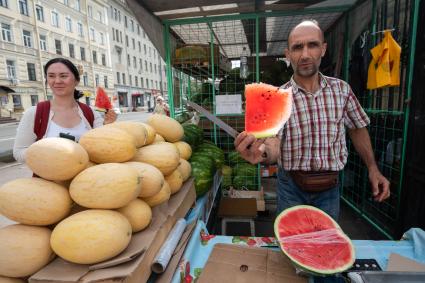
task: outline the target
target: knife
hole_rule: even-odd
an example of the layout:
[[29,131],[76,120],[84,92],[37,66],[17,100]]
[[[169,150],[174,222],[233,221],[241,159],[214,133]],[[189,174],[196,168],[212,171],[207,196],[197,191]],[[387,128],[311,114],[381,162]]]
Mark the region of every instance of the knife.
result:
[[218,126],[231,136],[234,138],[240,133],[234,129],[223,121],[199,105],[191,101],[187,101],[187,105],[189,106],[198,112],[202,114],[209,120]]

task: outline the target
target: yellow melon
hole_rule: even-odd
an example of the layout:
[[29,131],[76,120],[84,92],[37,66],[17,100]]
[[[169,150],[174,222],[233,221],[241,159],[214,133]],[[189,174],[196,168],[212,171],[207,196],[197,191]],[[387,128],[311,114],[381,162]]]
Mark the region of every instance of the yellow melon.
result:
[[161,135],[157,134],[156,134],[154,139],[152,143],[152,144],[155,143],[161,142],[165,142],[165,140]]
[[0,275],[10,277],[24,277],[32,275],[47,264],[54,256],[54,254],[50,246],[50,241],[51,231],[47,228],[43,227],[31,226],[19,224],[15,224],[4,227],[0,229]]
[[180,171],[177,167],[170,175],[165,176],[165,181],[169,184],[170,188],[171,194],[177,193],[180,189],[182,187],[183,181],[182,175]]
[[156,133],[155,129],[149,125],[145,123],[141,123],[144,125],[147,132],[147,138],[145,146],[146,145],[153,143],[154,139],[155,139]]
[[164,183],[160,191],[155,195],[150,197],[144,198],[141,199],[146,202],[150,207],[153,207],[168,201],[171,195],[171,190],[169,185],[165,180]]
[[75,214],[65,219],[56,225],[51,235],[50,243],[52,248],[57,255],[68,261],[80,264],[93,264],[107,260],[117,255],[127,247],[131,239],[132,233],[132,229],[130,224],[126,217],[116,211],[108,210],[89,209]]
[[182,176],[183,180],[184,181],[185,181],[190,177],[191,173],[191,165],[188,161],[181,158],[180,161],[178,168]]
[[138,149],[138,150],[132,161],[144,162],[152,165],[158,168],[164,175],[168,175],[176,169],[179,164],[180,157],[177,148],[171,143],[165,142],[160,143],[152,144]]
[[175,142],[181,140],[184,134],[184,130],[180,123],[173,119],[165,115],[153,114],[148,118],[147,123],[155,129],[157,133],[161,135],[166,141],[171,142]]
[[0,276],[0,283],[23,283],[27,282],[23,280],[24,279],[16,278]]
[[90,160],[96,163],[103,163],[124,162],[129,160],[134,156],[136,149],[134,137],[123,130],[112,127],[98,127],[87,132],[80,138],[79,143],[85,148],[88,153]]
[[147,197],[152,196],[159,192],[162,186],[163,186],[164,178],[163,174],[154,166],[147,163],[139,162],[126,162],[126,164],[132,167],[138,171],[141,182],[141,189],[139,197]]
[[188,161],[191,156],[192,152],[191,146],[187,143],[183,141],[180,141],[172,143],[177,147],[177,148],[180,154],[180,157]]
[[116,128],[121,129],[125,131],[129,134],[133,136],[136,143],[136,147],[140,147],[146,144],[148,133],[145,127],[142,123],[138,122],[130,121],[119,121],[107,125],[107,126]]
[[152,217],[152,209],[147,203],[140,199],[135,199],[125,206],[116,210],[125,216],[131,224],[133,233],[140,231],[146,228],[150,224]]
[[59,184],[39,178],[20,178],[9,182],[0,187],[0,213],[12,220],[23,224],[43,226],[53,224],[61,220],[68,215],[71,209],[72,202],[67,189]]
[[48,180],[67,180],[72,178],[80,172],[85,169],[89,160],[89,157],[85,149],[79,144],[68,139],[52,137],[48,138],[42,139],[34,143],[26,150],[25,155],[26,163],[31,170],[36,174],[41,177]]
[[89,208],[94,208],[113,209],[122,207],[126,205],[140,194],[141,185],[137,170],[128,165],[119,163],[107,163],[98,165],[88,168],[80,173],[72,180],[69,191],[72,199],[81,206]]

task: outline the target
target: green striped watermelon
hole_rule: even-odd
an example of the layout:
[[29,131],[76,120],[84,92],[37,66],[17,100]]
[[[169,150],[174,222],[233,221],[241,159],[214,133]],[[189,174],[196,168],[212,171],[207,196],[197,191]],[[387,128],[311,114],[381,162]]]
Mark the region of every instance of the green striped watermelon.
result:
[[283,89],[262,83],[254,83],[245,85],[245,96],[246,100],[245,117],[245,128],[246,132],[253,134],[255,137],[260,138],[275,136],[289,118],[292,106],[292,89]]

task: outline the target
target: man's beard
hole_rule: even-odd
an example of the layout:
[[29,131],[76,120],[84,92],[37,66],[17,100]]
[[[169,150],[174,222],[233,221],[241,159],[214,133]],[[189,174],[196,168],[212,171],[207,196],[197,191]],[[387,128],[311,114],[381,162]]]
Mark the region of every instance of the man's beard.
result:
[[[297,75],[301,77],[308,78],[313,76],[318,73],[320,64],[320,62],[316,65],[313,61],[310,67],[311,68],[299,68],[297,65],[297,67],[294,71]],[[304,62],[300,62],[301,65]]]

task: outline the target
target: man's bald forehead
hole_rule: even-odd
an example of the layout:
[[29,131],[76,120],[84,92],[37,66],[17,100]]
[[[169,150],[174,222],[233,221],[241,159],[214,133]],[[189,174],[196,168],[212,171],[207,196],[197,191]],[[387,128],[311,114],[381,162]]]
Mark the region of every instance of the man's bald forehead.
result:
[[311,27],[315,28],[319,31],[321,36],[322,42],[324,42],[324,34],[319,25],[317,21],[313,20],[305,20],[303,21],[294,27],[293,27],[289,33],[288,38],[288,43],[292,34],[297,28],[302,27]]

